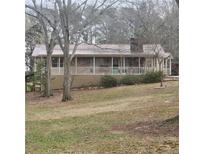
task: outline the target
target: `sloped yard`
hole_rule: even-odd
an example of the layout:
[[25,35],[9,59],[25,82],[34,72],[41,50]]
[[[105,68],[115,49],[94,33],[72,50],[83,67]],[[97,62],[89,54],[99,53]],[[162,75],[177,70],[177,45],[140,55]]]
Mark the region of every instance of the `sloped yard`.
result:
[[68,103],[61,103],[61,91],[55,91],[54,96],[50,98],[46,98],[40,97],[36,94],[30,93],[26,95],[26,153],[38,154],[55,153],[96,154],[101,153],[111,153],[124,154],[128,153],[132,154],[151,154],[156,153],[173,154],[178,153],[178,120],[170,121],[165,120],[178,115],[178,81],[169,81],[171,82],[166,82],[167,86],[165,89],[158,89],[159,83],[155,84],[145,84],[133,86],[125,86],[113,88],[96,90],[73,91],[72,95],[74,99]]

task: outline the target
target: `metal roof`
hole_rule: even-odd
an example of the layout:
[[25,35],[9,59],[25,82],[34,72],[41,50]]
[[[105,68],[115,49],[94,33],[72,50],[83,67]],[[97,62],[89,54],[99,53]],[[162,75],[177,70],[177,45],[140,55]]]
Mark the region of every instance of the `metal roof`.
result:
[[[143,52],[131,52],[130,49],[130,44],[108,44],[92,45],[86,44],[82,43],[84,44],[80,44],[77,48],[75,55],[80,56],[95,56],[99,57],[106,56],[139,56],[144,57],[142,56],[152,57],[154,56],[156,52],[158,52],[160,56],[166,57],[170,55],[170,53],[168,53],[164,52],[164,51],[160,44],[144,44],[143,47]],[[33,57],[46,56],[46,50],[45,45],[37,45],[32,54]],[[52,54],[53,55],[59,56],[63,56],[63,53],[59,45],[56,45]],[[70,47],[70,52],[72,52],[74,45],[71,44]]]

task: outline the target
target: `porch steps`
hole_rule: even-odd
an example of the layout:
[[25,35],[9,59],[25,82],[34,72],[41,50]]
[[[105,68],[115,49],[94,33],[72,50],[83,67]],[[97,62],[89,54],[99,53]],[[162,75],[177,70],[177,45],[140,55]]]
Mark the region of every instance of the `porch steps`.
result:
[[166,76],[164,79],[164,81],[178,81],[179,80],[179,76]]

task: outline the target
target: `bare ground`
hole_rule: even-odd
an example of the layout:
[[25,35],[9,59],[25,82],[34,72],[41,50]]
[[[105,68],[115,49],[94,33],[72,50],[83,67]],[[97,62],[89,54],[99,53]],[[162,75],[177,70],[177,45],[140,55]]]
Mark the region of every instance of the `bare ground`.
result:
[[128,132],[133,134],[150,135],[156,136],[160,135],[167,136],[174,136],[178,137],[179,133],[179,116],[174,116],[176,117],[171,118],[161,121],[150,121],[138,122],[126,125],[122,125],[114,126],[112,127],[112,131],[128,131]]

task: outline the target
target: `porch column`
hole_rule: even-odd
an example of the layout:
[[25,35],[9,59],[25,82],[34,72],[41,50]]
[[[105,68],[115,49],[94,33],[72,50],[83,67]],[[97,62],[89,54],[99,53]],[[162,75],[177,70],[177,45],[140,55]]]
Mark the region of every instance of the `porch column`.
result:
[[139,75],[141,73],[140,69],[141,70],[140,66],[141,68],[140,63],[140,56],[138,59],[138,66],[139,70],[138,68],[139,72],[138,71]]
[[144,72],[146,72],[146,59],[148,58],[144,58]]
[[171,75],[171,57],[169,60],[170,63],[169,64],[169,75]]
[[154,70],[154,58],[150,59],[152,60],[152,67],[151,65],[153,72]]
[[58,73],[60,76],[60,57],[58,57]]
[[167,69],[168,71],[167,64],[167,59],[165,59],[165,65],[166,69],[165,70],[167,75],[168,73]]
[[123,57],[123,71],[125,74],[125,57]]
[[93,73],[95,76],[95,57],[93,57]]
[[148,68],[147,67],[147,62],[149,58],[146,57],[145,59],[144,68],[146,74]]
[[77,55],[75,58],[75,75],[77,75]]
[[122,74],[123,64],[123,57],[120,57],[120,74]]
[[111,64],[112,74],[113,76],[113,56],[111,59]]

